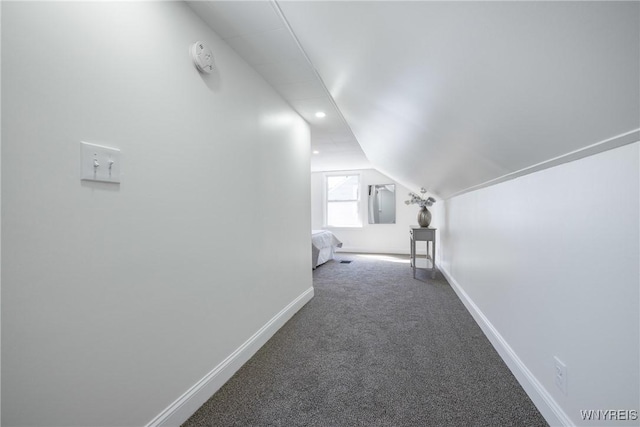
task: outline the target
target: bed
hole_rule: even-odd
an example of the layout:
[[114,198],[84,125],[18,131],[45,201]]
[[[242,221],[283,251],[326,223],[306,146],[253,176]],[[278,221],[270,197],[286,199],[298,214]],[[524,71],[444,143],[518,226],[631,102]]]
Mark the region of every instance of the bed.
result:
[[332,232],[325,230],[312,230],[312,268],[314,269],[318,266],[334,258],[335,249],[342,247],[342,242],[340,242]]

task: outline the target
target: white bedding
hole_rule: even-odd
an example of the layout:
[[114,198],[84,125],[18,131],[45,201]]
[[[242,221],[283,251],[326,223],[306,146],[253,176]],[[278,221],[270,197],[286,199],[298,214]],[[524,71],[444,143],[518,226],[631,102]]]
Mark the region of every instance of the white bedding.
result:
[[334,258],[335,248],[342,247],[342,242],[339,241],[334,234],[329,231],[323,230],[312,230],[312,265],[313,269],[329,260]]

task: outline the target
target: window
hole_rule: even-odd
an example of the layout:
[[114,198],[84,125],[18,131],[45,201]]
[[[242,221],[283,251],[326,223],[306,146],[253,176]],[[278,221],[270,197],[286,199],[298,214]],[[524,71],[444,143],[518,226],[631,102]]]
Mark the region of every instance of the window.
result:
[[331,176],[326,176],[327,201],[326,210],[326,225],[334,227],[358,227],[362,226],[359,210],[360,201],[359,180],[359,175],[335,175]]

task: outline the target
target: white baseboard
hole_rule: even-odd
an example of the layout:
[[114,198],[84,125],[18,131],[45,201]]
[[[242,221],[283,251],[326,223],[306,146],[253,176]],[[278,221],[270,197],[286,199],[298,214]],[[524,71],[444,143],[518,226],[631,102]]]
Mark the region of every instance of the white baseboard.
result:
[[190,416],[230,379],[237,370],[241,367],[301,308],[314,296],[314,291],[312,286],[295,299],[277,314],[236,350],[182,395],[151,421],[145,427],[177,427],[184,423]]
[[472,316],[521,385],[550,426],[560,426],[571,427],[575,425],[568,416],[561,408],[542,384],[537,379],[479,308],[444,266],[440,264],[438,267]]

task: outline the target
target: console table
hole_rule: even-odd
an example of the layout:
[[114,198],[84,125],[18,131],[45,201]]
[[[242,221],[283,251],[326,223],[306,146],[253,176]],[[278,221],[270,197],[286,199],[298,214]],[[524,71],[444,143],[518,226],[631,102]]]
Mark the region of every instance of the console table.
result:
[[[416,263],[416,241],[425,241],[427,246],[427,254],[426,258],[431,260],[431,276],[433,280],[435,278],[436,270],[435,258],[436,256],[436,228],[427,228],[416,226],[410,226],[410,237],[411,259],[411,266],[413,269],[413,276],[415,279],[415,273],[417,268]],[[429,242],[431,242],[431,251],[430,248]]]

